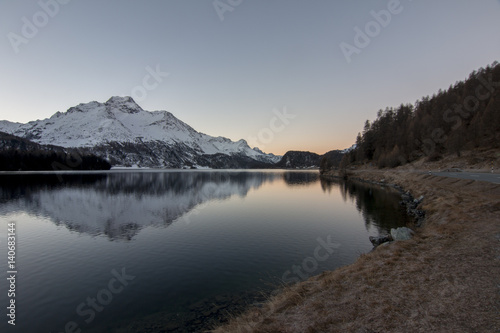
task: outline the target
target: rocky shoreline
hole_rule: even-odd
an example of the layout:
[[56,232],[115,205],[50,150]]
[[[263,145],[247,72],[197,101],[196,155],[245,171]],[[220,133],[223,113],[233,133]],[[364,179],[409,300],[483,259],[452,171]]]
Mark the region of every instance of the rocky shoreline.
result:
[[[321,178],[328,180],[334,180],[353,181],[371,184],[374,185],[378,185],[382,187],[391,187],[400,193],[401,197],[400,205],[405,207],[407,215],[414,218],[413,225],[418,228],[421,227],[425,219],[425,211],[420,208],[424,200],[424,196],[422,195],[418,198],[414,198],[410,192],[397,184],[387,183],[385,179],[382,179],[378,181],[365,179],[358,177],[354,177],[347,175],[342,177],[337,174],[328,173],[330,174],[321,174]],[[391,233],[386,235],[385,234],[375,237],[371,236],[370,239],[371,243],[376,247],[382,244],[398,240],[406,240],[410,238],[409,233],[414,231],[408,228],[400,228],[391,230]]]
[[[406,190],[402,187],[396,184],[391,183],[387,183],[385,179],[383,178],[378,181],[357,177],[347,176],[347,180],[352,181],[356,181],[378,185],[383,186],[391,187],[397,190],[401,194],[401,198],[400,205],[405,206],[408,215],[415,218],[415,225],[420,228],[425,218],[425,211],[419,208],[422,203],[425,197],[422,195],[417,199],[413,197],[409,190]],[[326,175],[322,175],[322,177],[329,177]]]

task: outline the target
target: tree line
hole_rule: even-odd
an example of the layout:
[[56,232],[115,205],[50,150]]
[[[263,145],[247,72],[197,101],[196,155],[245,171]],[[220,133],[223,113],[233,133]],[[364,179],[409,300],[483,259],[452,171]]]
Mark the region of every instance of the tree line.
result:
[[40,145],[25,139],[4,133],[0,133],[0,171],[50,171],[73,170],[108,170],[112,167],[106,160],[91,154],[79,152],[77,149],[67,149],[56,146],[52,146]]
[[427,96],[420,99],[413,104],[403,104],[395,108],[390,107],[378,111],[376,120],[365,122],[363,132],[358,134],[356,141],[356,148],[344,155],[341,164],[341,169],[353,164],[372,163],[380,168],[389,167],[395,167],[426,157],[427,161],[433,161],[441,159],[444,155],[453,154],[460,156],[463,151],[475,149],[489,149],[500,148],[500,63],[496,62],[471,73],[466,80],[456,82],[446,90],[440,90],[431,97]]

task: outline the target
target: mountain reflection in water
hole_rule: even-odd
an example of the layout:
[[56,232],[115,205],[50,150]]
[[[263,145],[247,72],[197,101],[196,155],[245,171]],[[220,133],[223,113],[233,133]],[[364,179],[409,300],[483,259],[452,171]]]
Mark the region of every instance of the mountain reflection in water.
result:
[[229,199],[233,196],[245,197],[250,190],[260,188],[263,184],[281,179],[287,184],[293,186],[305,185],[320,181],[317,173],[286,172],[282,173],[233,171],[228,172],[188,171],[178,172],[129,172],[94,174],[69,174],[58,177],[49,174],[15,175],[2,180],[0,188],[0,200],[4,214],[14,211],[24,211],[30,214],[47,217],[58,225],[64,225],[71,230],[96,236],[104,234],[111,240],[123,239],[130,240],[143,228],[149,226],[167,226],[209,201]]

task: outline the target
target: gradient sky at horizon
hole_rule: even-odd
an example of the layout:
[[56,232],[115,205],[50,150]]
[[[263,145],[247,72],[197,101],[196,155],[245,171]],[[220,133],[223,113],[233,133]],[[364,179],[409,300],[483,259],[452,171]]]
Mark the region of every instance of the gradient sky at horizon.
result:
[[[282,154],[289,150],[307,150],[319,153],[350,147],[367,119],[374,119],[378,110],[404,103],[411,103],[467,77],[469,73],[500,59],[500,0],[402,0],[387,25],[374,32],[369,44],[347,61],[340,47],[342,42],[354,45],[355,27],[365,30],[366,24],[375,20],[371,13],[387,9],[395,0],[356,1],[246,0],[217,0],[227,4],[240,4],[225,12],[221,21],[212,0],[159,1],[109,0],[73,0],[59,7],[53,17],[44,14],[40,3],[53,4],[55,0],[34,1],[1,1],[0,6],[0,55],[0,119],[21,122],[45,118],[78,104],[93,101],[104,102],[112,96],[137,95],[150,68],[169,73],[144,97],[135,99],[145,110],[167,110],[197,130],[211,135],[228,137],[234,140],[256,138],[255,142],[263,151]],[[37,20],[40,28],[15,50],[11,42],[12,33],[22,36],[26,20],[32,23]],[[274,121],[275,110],[295,115],[284,127]],[[273,132],[272,141],[266,134]]]

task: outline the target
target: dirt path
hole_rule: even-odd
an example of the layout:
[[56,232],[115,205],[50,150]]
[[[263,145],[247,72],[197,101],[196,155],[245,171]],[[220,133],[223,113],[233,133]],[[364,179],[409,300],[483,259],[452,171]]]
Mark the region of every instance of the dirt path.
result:
[[500,332],[500,185],[470,180],[463,180],[402,171],[355,171],[353,176],[373,181],[397,184],[410,191],[414,197],[425,196],[422,207],[428,213],[424,224],[412,240],[381,246],[371,253],[362,256],[353,264],[331,272],[327,272],[291,287],[272,299],[260,309],[253,309],[246,314],[233,320],[228,326],[214,330],[218,333],[232,332],[392,332]]
[[462,179],[469,179],[489,182],[497,184],[500,184],[500,174],[496,173],[481,173],[461,172],[433,172],[430,174],[438,176],[457,178]]

